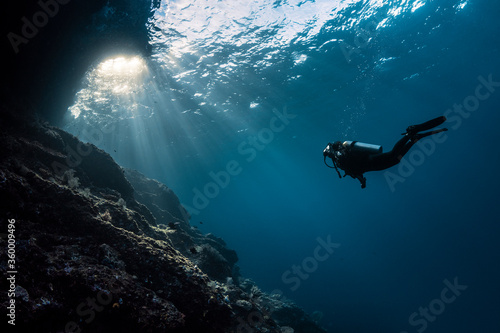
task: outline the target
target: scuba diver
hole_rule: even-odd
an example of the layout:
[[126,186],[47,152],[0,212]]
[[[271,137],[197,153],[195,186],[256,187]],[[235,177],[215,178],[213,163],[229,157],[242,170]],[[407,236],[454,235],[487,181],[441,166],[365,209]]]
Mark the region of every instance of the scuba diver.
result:
[[[325,164],[331,168],[335,168],[340,178],[342,178],[339,168],[345,171],[344,177],[348,175],[360,181],[362,189],[366,187],[366,179],[363,174],[369,171],[380,171],[391,167],[399,163],[402,158],[418,140],[428,136],[442,132],[447,130],[447,128],[439,129],[421,133],[419,132],[429,130],[444,123],[447,117],[441,116],[421,124],[409,126],[401,139],[396,143],[391,151],[383,153],[381,146],[377,145],[362,143],[355,141],[351,141],[328,143],[323,152]],[[326,161],[327,156],[332,159],[333,166],[328,165]]]

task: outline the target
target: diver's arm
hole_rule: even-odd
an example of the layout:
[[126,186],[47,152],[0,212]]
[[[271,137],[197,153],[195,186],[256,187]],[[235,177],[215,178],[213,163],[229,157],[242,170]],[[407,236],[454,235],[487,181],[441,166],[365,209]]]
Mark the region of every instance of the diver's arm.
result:
[[343,176],[349,176],[355,179],[357,179],[359,180],[361,184],[361,188],[365,188],[366,186],[366,179],[361,172],[361,174],[353,174],[346,172],[347,173]]
[[356,175],[355,178],[359,180],[361,184],[361,188],[365,188],[366,186],[366,179],[361,173],[360,175]]

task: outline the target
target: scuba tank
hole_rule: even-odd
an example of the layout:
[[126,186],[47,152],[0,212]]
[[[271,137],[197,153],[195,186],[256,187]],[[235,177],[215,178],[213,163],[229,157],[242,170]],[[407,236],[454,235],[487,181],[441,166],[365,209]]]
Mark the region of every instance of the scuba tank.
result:
[[381,145],[377,145],[359,142],[357,141],[346,141],[343,143],[343,147],[350,148],[352,152],[358,152],[368,154],[377,154],[382,153],[383,149]]

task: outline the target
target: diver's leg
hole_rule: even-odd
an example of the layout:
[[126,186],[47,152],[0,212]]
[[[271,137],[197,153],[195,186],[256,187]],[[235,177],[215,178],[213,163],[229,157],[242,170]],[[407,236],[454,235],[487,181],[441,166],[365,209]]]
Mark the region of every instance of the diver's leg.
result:
[[405,136],[396,142],[396,143],[392,149],[388,154],[389,154],[395,157],[401,156],[401,157],[410,149],[413,144],[414,143],[409,142],[412,138],[411,136],[407,135],[405,135]]
[[369,171],[378,171],[386,169],[398,164],[402,158],[417,141],[412,140],[412,136],[406,135],[404,137],[397,141],[392,150],[388,152],[381,154],[371,155],[369,159]]
[[422,133],[418,133],[414,134],[411,138],[411,141],[415,143],[416,142],[421,139],[428,136],[443,132],[449,130],[446,128],[442,128],[444,129],[440,129]]
[[370,156],[370,167],[368,171],[372,171],[383,170],[398,164],[403,157],[411,148],[411,147],[421,139],[428,136],[442,132],[447,130],[445,127],[444,129],[440,129],[422,133],[418,133],[411,135],[407,134],[395,144],[392,150],[386,153],[379,154]]
[[411,135],[406,135],[396,143],[391,152],[389,152],[393,158],[397,158],[398,161],[402,159],[402,158],[410,149],[413,145],[421,139],[425,137],[439,133],[447,130],[445,127],[444,129],[440,129],[422,133],[418,133]]

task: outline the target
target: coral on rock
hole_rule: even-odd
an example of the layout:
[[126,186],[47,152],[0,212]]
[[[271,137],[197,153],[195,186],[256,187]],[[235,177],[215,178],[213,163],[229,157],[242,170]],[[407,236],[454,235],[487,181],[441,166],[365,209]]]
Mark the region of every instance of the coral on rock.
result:
[[[15,219],[16,255],[16,329],[35,332],[218,332],[324,332],[301,309],[289,302],[255,291],[257,287],[245,279],[238,285],[237,253],[227,248],[223,240],[212,235],[205,235],[189,225],[189,217],[174,193],[164,185],[132,170],[124,170],[105,152],[92,145],[80,142],[77,138],[59,129],[33,120],[16,119],[14,109],[2,111],[0,158],[1,228],[6,231],[7,219]],[[0,267],[6,272],[7,255],[3,250],[0,255]],[[8,306],[6,294],[2,293],[0,300],[3,306]],[[1,238],[1,246],[6,249],[6,239]]]

